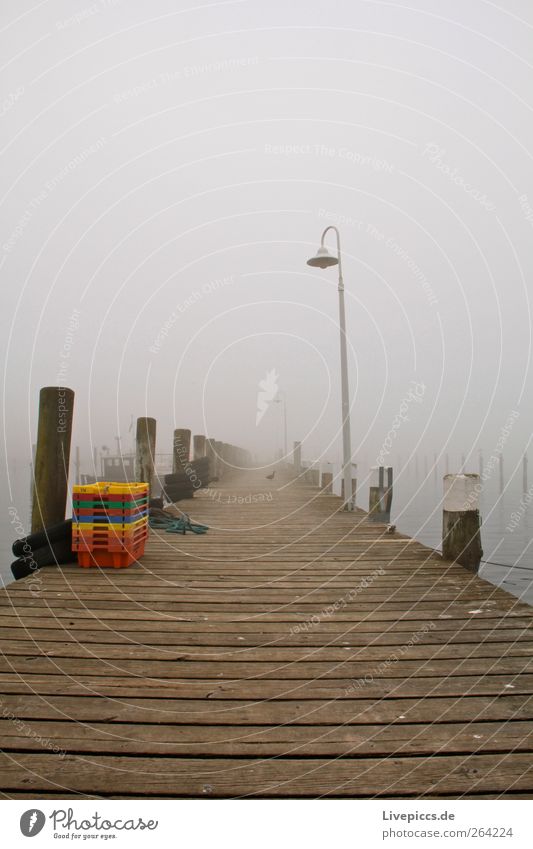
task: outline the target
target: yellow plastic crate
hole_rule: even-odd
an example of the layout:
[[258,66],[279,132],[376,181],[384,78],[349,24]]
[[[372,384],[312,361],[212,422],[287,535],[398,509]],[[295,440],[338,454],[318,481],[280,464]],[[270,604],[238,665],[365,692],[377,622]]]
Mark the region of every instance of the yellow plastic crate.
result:
[[147,483],[138,482],[131,483],[119,482],[99,482],[94,484],[82,485],[73,485],[73,494],[91,494],[99,497],[113,495],[126,495],[132,497],[143,495],[147,490]]

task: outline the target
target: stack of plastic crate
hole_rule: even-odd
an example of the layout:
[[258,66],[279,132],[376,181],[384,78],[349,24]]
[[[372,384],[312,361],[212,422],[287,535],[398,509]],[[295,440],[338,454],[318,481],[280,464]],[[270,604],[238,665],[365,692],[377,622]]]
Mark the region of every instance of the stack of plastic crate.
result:
[[83,567],[95,566],[120,568],[128,566],[142,556],[148,534],[148,489],[145,483],[98,482],[94,484],[73,486],[73,495],[72,550],[77,552],[79,565]]

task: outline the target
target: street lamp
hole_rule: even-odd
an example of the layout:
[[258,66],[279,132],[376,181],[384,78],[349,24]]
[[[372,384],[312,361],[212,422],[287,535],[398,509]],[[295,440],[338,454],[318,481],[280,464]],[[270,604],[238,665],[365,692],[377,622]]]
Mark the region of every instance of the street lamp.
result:
[[[354,509],[352,490],[350,414],[348,373],[346,335],[346,326],[344,296],[344,286],[342,272],[340,235],[337,227],[330,225],[322,233],[320,246],[315,256],[306,261],[309,266],[323,269],[338,265],[339,320],[340,336],[341,383],[342,405],[343,464],[344,497],[344,509],[350,511]],[[337,256],[332,255],[324,245],[324,239],[329,230],[333,230],[336,234],[337,244]]]

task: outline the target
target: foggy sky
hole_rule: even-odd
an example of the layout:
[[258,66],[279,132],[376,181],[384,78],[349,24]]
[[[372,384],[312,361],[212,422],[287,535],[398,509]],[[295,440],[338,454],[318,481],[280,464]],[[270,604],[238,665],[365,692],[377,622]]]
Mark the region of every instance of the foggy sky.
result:
[[[281,405],[272,404],[256,427],[258,383],[273,369],[286,398],[289,438],[304,441],[304,457],[340,458],[339,332],[336,269],[321,271],[306,266],[325,226],[337,223],[342,237],[347,306],[354,457],[376,457],[401,408],[405,413],[394,435],[394,452],[472,451],[475,466],[479,447],[490,455],[513,411],[517,412],[504,451],[518,458],[530,441],[532,414],[530,307],[533,232],[532,99],[533,12],[528,2],[397,2],[219,2],[10,0],[2,4],[2,53],[1,332],[4,369],[5,456],[29,459],[36,432],[36,404],[40,386],[63,384],[77,392],[73,440],[88,461],[92,445],[112,445],[117,433],[129,448],[131,416],[152,415],[158,422],[158,451],[170,451],[172,428],[182,427],[258,451],[282,447]],[[413,385],[424,386],[420,400],[408,399]]]

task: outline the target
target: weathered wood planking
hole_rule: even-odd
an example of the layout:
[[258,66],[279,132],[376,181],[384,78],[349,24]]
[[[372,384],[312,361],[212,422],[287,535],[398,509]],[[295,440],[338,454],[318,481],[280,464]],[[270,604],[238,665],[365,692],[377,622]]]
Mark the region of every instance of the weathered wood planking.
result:
[[4,798],[117,797],[418,797],[533,798],[533,609],[403,535],[387,535],[383,526],[367,524],[364,512],[340,512],[340,500],[294,482],[280,471],[272,482],[259,473],[246,472],[179,506],[212,528],[205,537],[152,534],[143,562],[126,570],[47,569],[0,592],[0,790]]

